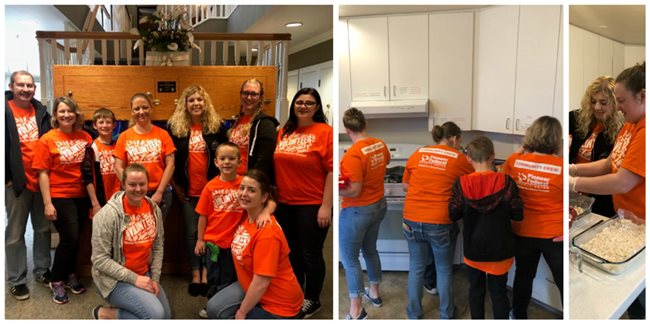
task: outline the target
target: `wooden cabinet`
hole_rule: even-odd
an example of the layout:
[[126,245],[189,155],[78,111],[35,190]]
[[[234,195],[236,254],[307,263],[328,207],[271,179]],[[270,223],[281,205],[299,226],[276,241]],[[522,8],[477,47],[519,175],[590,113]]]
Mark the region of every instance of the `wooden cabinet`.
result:
[[375,101],[421,99],[427,99],[428,79],[428,15],[404,15],[385,17],[355,18],[348,20],[349,53],[352,101]]
[[438,13],[429,15],[429,97],[431,105],[430,114],[430,127],[449,121],[456,123],[462,129],[467,130],[471,129],[472,106],[474,37],[474,13],[469,12],[461,13]]
[[556,92],[557,66],[563,62],[558,60],[558,53],[561,11],[561,6],[501,6],[480,11],[477,86],[477,105],[475,117],[475,129],[502,133],[523,134],[536,118],[545,115],[552,115]]
[[184,88],[193,84],[198,84],[204,87],[209,93],[216,111],[225,119],[239,113],[239,93],[242,82],[253,77],[260,80],[264,84],[265,92],[264,98],[266,114],[275,115],[276,76],[278,70],[274,67],[225,66],[154,67],[146,66],[54,66],[53,73],[54,96],[70,95],[78,104],[87,120],[97,108],[104,107],[111,109],[119,120],[130,120],[130,99],[133,94],[140,92],[150,94],[154,103],[153,120],[168,120],[174,110],[175,102],[180,96]]

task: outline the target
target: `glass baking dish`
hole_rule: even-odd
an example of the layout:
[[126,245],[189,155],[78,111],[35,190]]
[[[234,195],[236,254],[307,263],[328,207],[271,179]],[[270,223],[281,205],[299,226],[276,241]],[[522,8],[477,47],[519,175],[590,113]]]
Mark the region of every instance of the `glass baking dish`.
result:
[[572,240],[572,245],[578,249],[578,255],[577,257],[608,273],[616,275],[621,273],[628,269],[633,262],[632,262],[645,248],[645,243],[630,253],[628,257],[621,261],[615,261],[609,260],[605,257],[587,249],[584,245],[609,226],[621,220],[618,216],[597,223],[575,236]]
[[590,213],[593,204],[595,200],[595,198],[587,196],[574,192],[570,192],[570,196],[569,205],[570,209],[572,207],[577,209],[577,215],[573,221],[574,222],[586,215]]

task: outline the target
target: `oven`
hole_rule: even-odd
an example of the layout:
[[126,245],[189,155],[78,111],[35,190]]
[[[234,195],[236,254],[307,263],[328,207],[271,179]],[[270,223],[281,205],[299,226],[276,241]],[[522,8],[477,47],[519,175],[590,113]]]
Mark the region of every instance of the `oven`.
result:
[[[423,146],[419,144],[387,144],[391,156],[391,160],[387,167],[386,174],[384,180],[384,190],[387,203],[387,213],[380,227],[377,243],[377,248],[381,261],[383,271],[408,271],[409,267],[409,255],[407,243],[403,235],[402,225],[404,201],[406,194],[402,187],[402,177],[407,160],[415,151]],[[454,258],[454,263],[462,263],[462,239],[457,240],[456,252]],[[340,151],[341,158],[351,144],[342,143],[339,145]],[[365,271],[365,263],[361,255],[360,260],[363,268]]]

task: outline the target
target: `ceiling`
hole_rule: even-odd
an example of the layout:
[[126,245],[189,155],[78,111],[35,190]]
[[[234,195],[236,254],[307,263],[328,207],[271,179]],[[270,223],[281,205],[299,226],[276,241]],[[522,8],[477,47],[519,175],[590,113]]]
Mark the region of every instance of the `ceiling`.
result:
[[[571,5],[569,8],[569,22],[573,25],[628,45],[645,45],[645,6],[641,5]],[[598,28],[602,25],[607,26],[607,28]]]
[[[289,54],[296,52],[333,38],[333,6],[329,5],[322,6],[312,5],[297,6],[287,5],[279,5],[275,6],[246,30],[246,32],[255,33],[290,33],[292,38],[289,44]],[[285,26],[286,23],[298,21],[303,23],[302,27],[290,28]]]
[[387,5],[383,6],[375,5],[341,5],[339,8],[339,17],[361,16],[395,14],[397,14],[443,11],[460,10],[475,9],[485,7],[485,5]]

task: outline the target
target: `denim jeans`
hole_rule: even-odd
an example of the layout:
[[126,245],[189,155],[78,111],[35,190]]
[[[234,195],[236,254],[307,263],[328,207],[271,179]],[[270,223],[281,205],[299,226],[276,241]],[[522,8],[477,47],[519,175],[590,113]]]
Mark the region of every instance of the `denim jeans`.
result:
[[[436,279],[435,260],[436,259],[432,258],[432,262],[428,265],[427,265],[424,276],[424,284],[433,288],[437,287]],[[460,230],[456,221],[452,225],[450,232],[451,237],[452,249],[452,255],[455,255],[455,251],[456,243]]]
[[407,291],[408,300],[407,307],[407,314],[410,319],[421,319],[423,315],[422,302],[425,267],[431,262],[431,252],[435,260],[435,265],[437,276],[437,283],[440,301],[440,319],[454,319],[454,310],[452,284],[453,264],[453,250],[450,232],[452,224],[435,224],[414,222],[403,219],[403,232],[407,242],[410,256]]
[[[235,282],[221,290],[209,300],[206,306],[206,311],[209,319],[234,319],[235,315],[245,296],[245,293],[238,282]],[[281,319],[282,317],[275,315],[265,310],[257,303],[247,314],[246,319]]]
[[376,246],[380,225],[386,214],[387,206],[385,198],[383,198],[378,201],[366,206],[359,206],[344,208],[341,210],[339,218],[339,244],[341,260],[345,269],[349,295],[352,299],[363,296],[364,290],[363,275],[361,265],[359,259],[359,251],[362,250],[366,265],[369,283],[374,284],[379,284],[381,279],[381,264],[378,252]]
[[199,270],[201,267],[202,259],[193,252],[198,238],[198,219],[199,215],[194,211],[198,202],[198,197],[188,197],[188,201],[181,202],[181,211],[184,222],[185,246],[188,259],[192,270]]
[[125,282],[118,281],[116,286],[108,297],[108,301],[113,307],[117,308],[117,319],[171,319],[171,311],[170,306],[162,285],[159,284],[160,292],[158,296],[152,293]]
[[51,280],[54,282],[67,280],[69,275],[75,273],[75,269],[79,248],[79,239],[84,218],[87,218],[90,206],[90,200],[86,197],[80,198],[52,198],[52,203],[56,210],[57,214],[57,219],[53,223],[59,234],[59,243],[56,249],[52,269],[52,275]]
[[34,267],[33,271],[35,278],[48,271],[51,265],[51,256],[50,252],[51,244],[51,235],[50,226],[51,222],[45,218],[41,192],[32,192],[26,189],[22,191],[17,197],[12,187],[5,187],[5,202],[7,217],[7,225],[5,231],[5,242],[7,285],[11,287],[27,283],[27,253],[25,241],[25,233],[28,219],[31,213],[31,220],[33,231],[33,261]]

